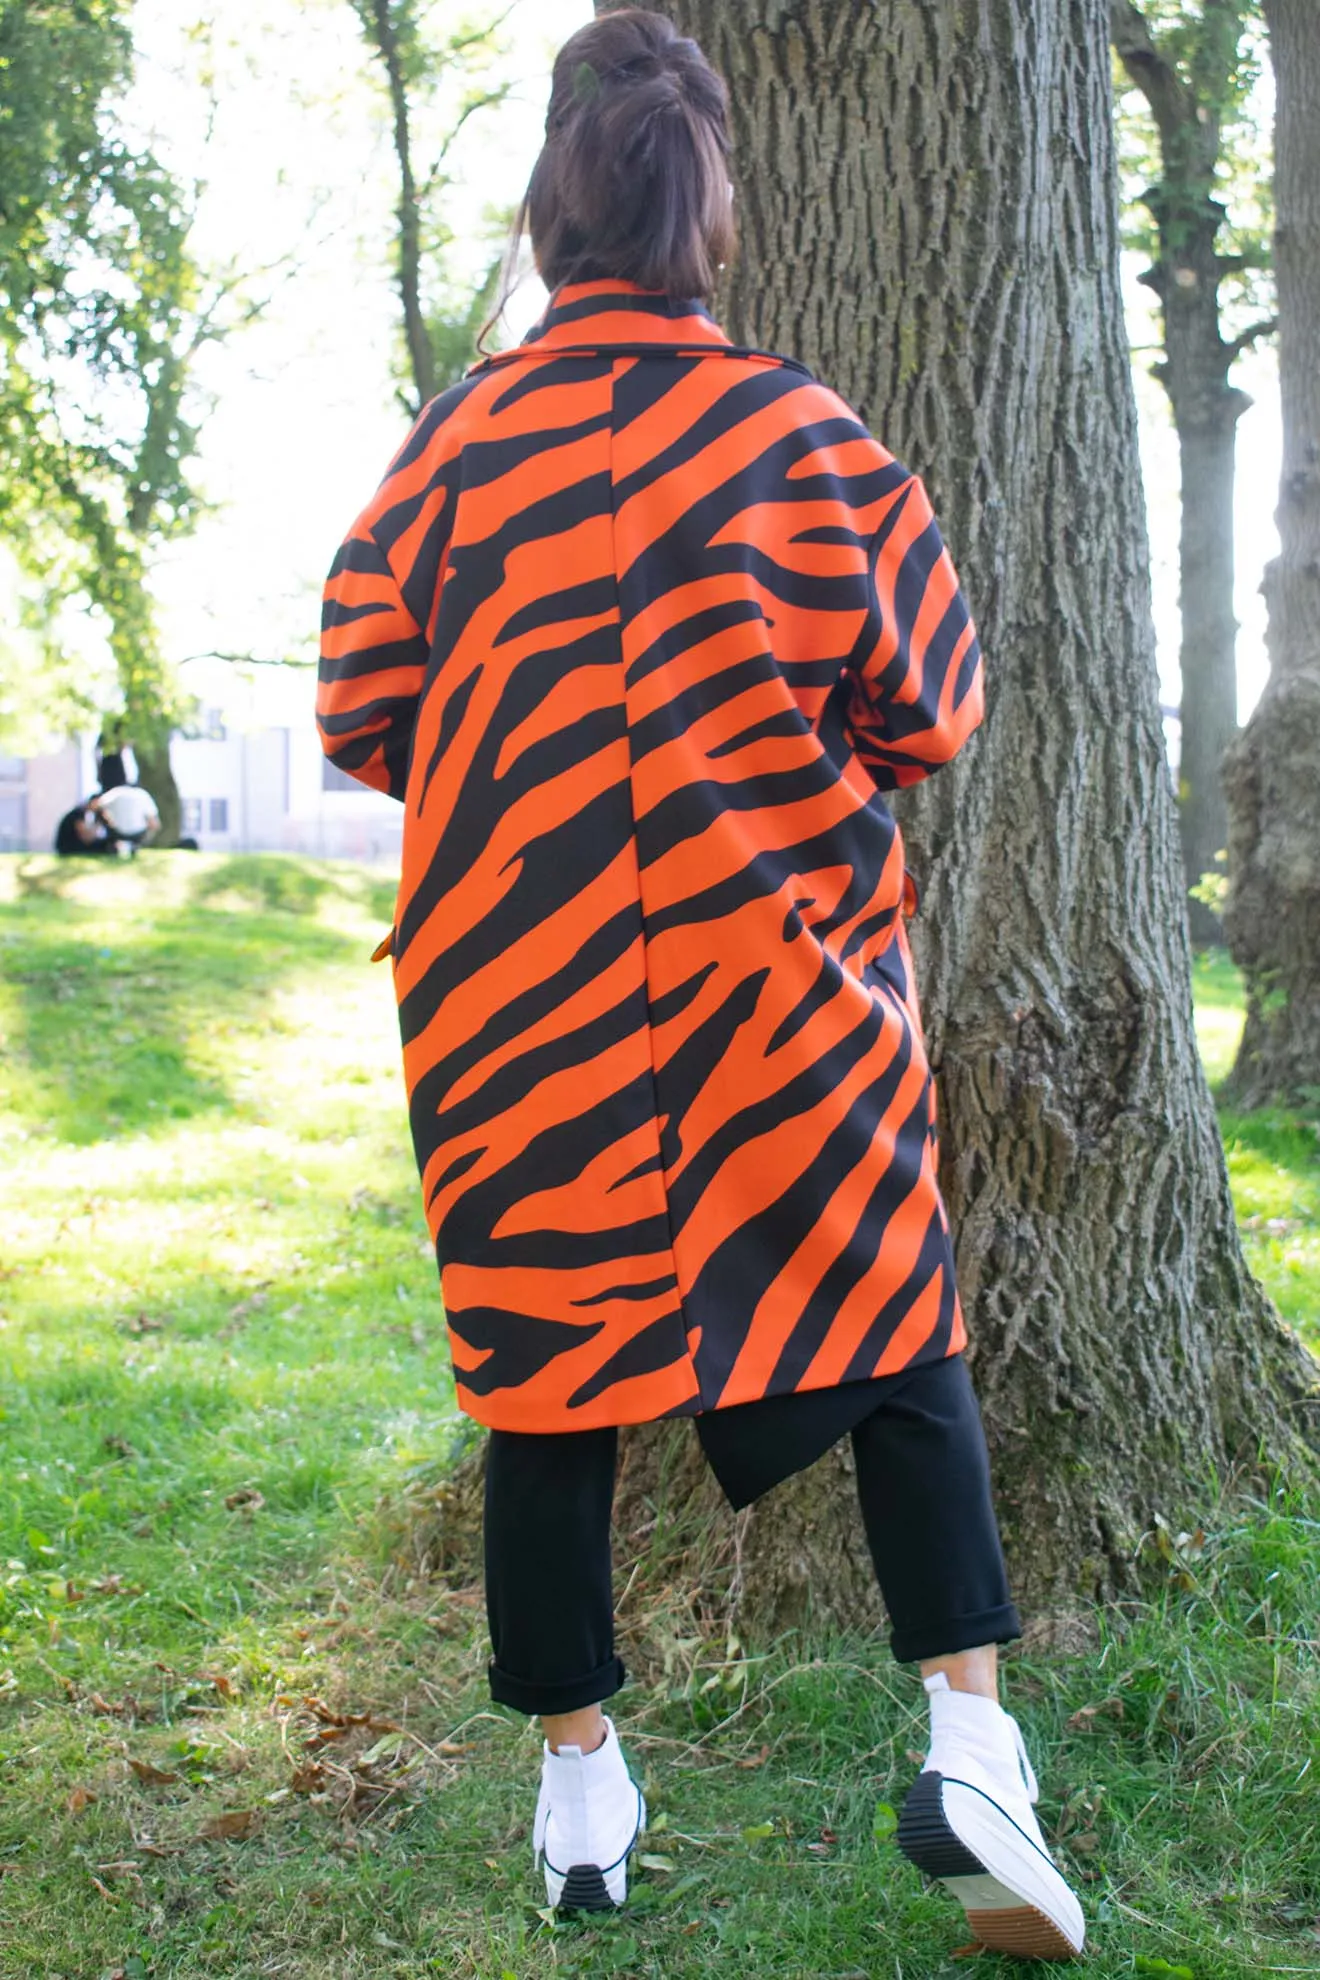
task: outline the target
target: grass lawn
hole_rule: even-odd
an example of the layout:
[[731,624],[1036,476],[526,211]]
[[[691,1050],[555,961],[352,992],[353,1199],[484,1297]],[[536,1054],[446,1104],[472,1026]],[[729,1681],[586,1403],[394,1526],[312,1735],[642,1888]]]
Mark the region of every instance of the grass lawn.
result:
[[[964,1972],[962,1917],[902,1864],[889,1833],[923,1736],[920,1690],[874,1637],[808,1656],[790,1640],[752,1661],[720,1644],[677,1646],[673,1672],[619,1701],[655,1819],[628,1913],[594,1926],[551,1921],[529,1859],[539,1742],[526,1724],[486,1703],[481,1603],[415,1573],[392,1507],[460,1433],[409,1149],[388,975],[366,959],[390,918],[390,889],[364,872],[290,860],[151,855],[129,866],[0,859],[0,1975],[69,1980],[379,1976],[501,1980],[599,1974],[675,1980],[930,1980]],[[1083,1655],[1010,1660],[1009,1695],[1042,1764],[1044,1821],[1085,1897],[1098,1977],[1156,1973],[1212,1980],[1320,1972],[1320,1511],[1278,1496],[1266,1506],[1204,1509],[1205,1536],[1184,1540],[1147,1605],[1097,1616],[1097,1647]],[[1233,1177],[1252,1260],[1283,1310],[1320,1340],[1320,1185],[1315,1124],[1271,1115],[1224,1118]],[[1199,1019],[1212,1078],[1227,1066],[1240,1009],[1231,969],[1214,958],[1198,970]]]

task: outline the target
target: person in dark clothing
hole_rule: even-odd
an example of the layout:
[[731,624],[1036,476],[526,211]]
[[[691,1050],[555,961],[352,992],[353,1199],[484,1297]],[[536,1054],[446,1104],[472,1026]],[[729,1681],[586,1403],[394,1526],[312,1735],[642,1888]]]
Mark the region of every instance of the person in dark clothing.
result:
[[103,793],[125,785],[130,782],[123,754],[126,745],[122,736],[109,737],[104,733],[98,738],[97,749],[99,787]]
[[80,802],[72,808],[60,819],[54,839],[54,850],[57,856],[107,856],[115,851],[114,843],[88,805]]

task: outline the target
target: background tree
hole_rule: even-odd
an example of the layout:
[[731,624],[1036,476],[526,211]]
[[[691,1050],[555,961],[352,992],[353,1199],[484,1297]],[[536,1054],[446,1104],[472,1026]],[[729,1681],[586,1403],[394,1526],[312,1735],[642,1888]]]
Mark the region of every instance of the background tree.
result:
[[38,587],[31,613],[50,646],[60,638],[58,606],[78,598],[97,615],[113,658],[125,723],[169,828],[176,805],[166,746],[179,698],[159,645],[145,572],[152,539],[188,525],[196,504],[185,470],[195,437],[185,409],[186,340],[196,286],[179,186],[148,152],[130,142],[119,121],[119,105],[132,75],[132,49],[124,0],[0,0],[0,426],[6,441],[0,471],[0,536]]
[[[1251,400],[1229,380],[1240,353],[1275,327],[1272,318],[1250,322],[1236,334],[1224,335],[1225,283],[1232,303],[1258,304],[1259,273],[1268,262],[1268,241],[1238,210],[1229,253],[1220,245],[1228,215],[1223,195],[1232,145],[1256,71],[1254,31],[1259,23],[1259,0],[1111,0],[1111,32],[1123,71],[1149,109],[1155,132],[1154,177],[1141,196],[1154,224],[1135,237],[1154,257],[1141,279],[1160,299],[1164,354],[1154,373],[1168,393],[1179,444],[1181,475],[1180,592],[1180,823],[1186,886],[1195,888],[1227,845],[1227,815],[1221,770],[1224,753],[1237,733],[1236,619],[1234,613],[1234,486],[1236,426]],[[1200,941],[1218,939],[1218,918],[1202,900],[1188,901],[1193,936]]]
[[[456,237],[446,213],[445,195],[455,183],[452,171],[455,145],[472,118],[504,101],[510,86],[491,71],[502,50],[499,32],[508,13],[443,28],[435,0],[351,0],[364,40],[380,65],[388,93],[397,181],[395,261],[406,361],[406,383],[400,395],[411,415],[458,377],[472,360],[478,335],[493,304],[501,259],[492,251],[481,279],[474,284],[453,271],[452,252]],[[437,127],[442,132],[424,160],[419,160],[418,125]],[[508,215],[493,216],[487,231],[491,241],[507,229]]]
[[[917,929],[932,1061],[940,1076],[946,1184],[1009,1544],[1020,1584],[1034,1602],[1102,1593],[1128,1580],[1141,1534],[1195,1504],[1240,1461],[1298,1451],[1300,1432],[1315,1436],[1315,1366],[1276,1320],[1242,1263],[1214,1116],[1193,1037],[1181,863],[1160,727],[1131,379],[1120,297],[1108,0],[999,0],[955,9],[873,0],[663,0],[663,10],[702,42],[731,84],[742,242],[722,306],[735,337],[797,353],[839,388],[929,485],[981,625],[988,655],[989,719],[964,761],[903,801],[903,823],[926,900]],[[870,1604],[849,1512],[834,1513],[841,1457],[750,1515],[740,1539],[739,1584],[782,1615],[802,1592],[851,1622]],[[631,1439],[622,1505],[676,1518],[688,1462],[670,1425]]]
[[1241,1104],[1259,1105],[1281,1096],[1303,1105],[1320,1099],[1320,19],[1313,0],[1265,0],[1277,89],[1275,196],[1280,368],[1284,437],[1279,509],[1281,554],[1265,572],[1271,669],[1265,692],[1231,758],[1228,772],[1230,897],[1224,924],[1233,954],[1246,973],[1248,1018],[1230,1087]]

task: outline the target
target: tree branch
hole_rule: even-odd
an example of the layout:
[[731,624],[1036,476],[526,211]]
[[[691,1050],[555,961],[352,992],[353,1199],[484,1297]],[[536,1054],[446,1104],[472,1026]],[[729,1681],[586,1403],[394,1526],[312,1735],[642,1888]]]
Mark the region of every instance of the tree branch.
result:
[[1144,95],[1155,119],[1163,143],[1169,143],[1179,131],[1197,123],[1197,106],[1193,95],[1170,62],[1156,48],[1143,15],[1132,0],[1110,0],[1110,38],[1115,51],[1133,85]]
[[1227,344],[1227,348],[1231,359],[1235,359],[1245,351],[1251,348],[1259,341],[1276,333],[1278,328],[1278,317],[1272,317],[1257,322]]

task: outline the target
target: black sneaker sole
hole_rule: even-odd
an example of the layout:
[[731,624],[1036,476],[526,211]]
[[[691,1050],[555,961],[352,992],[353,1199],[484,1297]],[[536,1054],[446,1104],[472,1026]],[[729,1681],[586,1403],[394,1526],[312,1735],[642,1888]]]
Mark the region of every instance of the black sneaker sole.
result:
[[600,1868],[594,1865],[579,1865],[571,1868],[567,1873],[557,1907],[559,1911],[612,1912],[617,1908],[610,1897]]
[[932,1879],[986,1875],[985,1867],[957,1836],[944,1815],[942,1803],[943,1776],[935,1772],[923,1772],[913,1785],[903,1805],[897,1833],[898,1847],[907,1859]]

